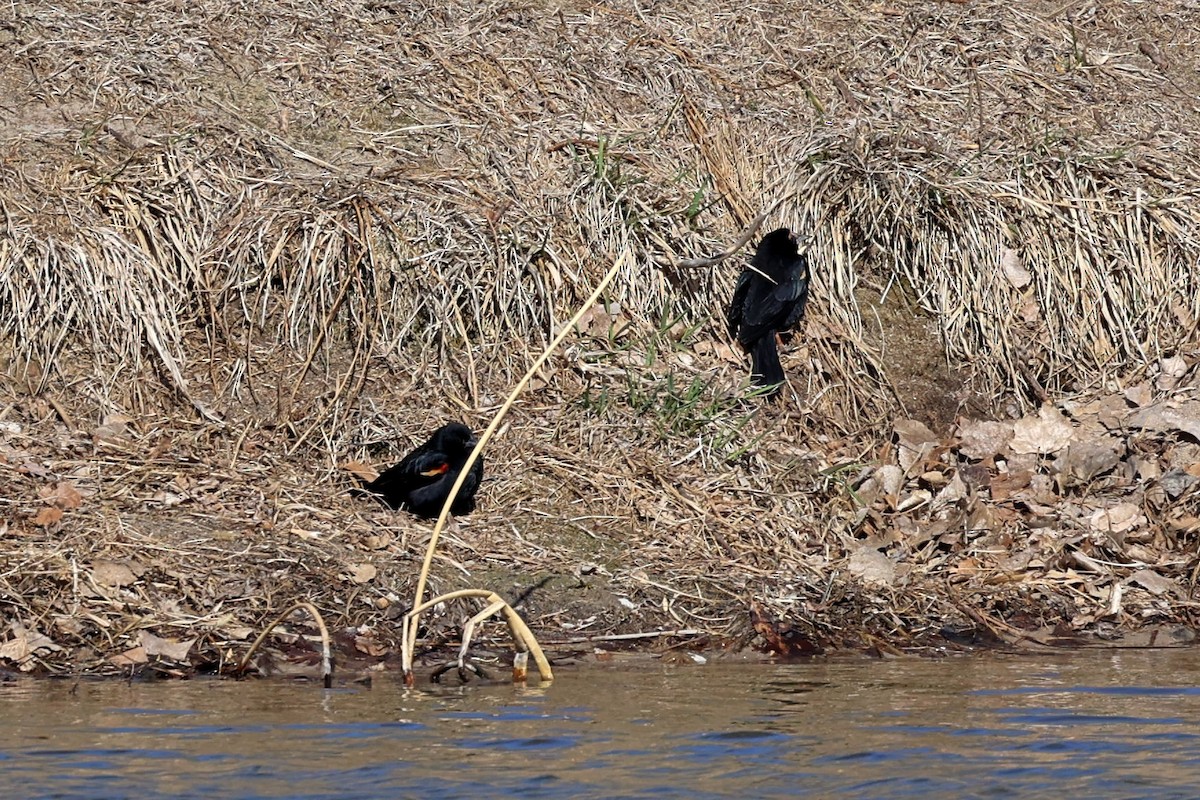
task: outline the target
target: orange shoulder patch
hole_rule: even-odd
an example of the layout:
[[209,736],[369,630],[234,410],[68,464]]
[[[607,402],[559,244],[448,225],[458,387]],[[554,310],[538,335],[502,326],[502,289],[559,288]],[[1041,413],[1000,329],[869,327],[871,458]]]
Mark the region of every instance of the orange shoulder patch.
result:
[[427,477],[432,477],[444,474],[449,471],[449,462],[444,462],[431,469],[421,472],[420,474]]

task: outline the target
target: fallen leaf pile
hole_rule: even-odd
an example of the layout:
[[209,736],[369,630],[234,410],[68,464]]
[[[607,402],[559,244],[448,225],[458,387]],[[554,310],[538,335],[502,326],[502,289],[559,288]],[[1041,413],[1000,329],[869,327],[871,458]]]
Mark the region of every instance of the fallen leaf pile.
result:
[[865,585],[896,590],[938,575],[967,594],[988,593],[1001,587],[1036,598],[1049,586],[1064,590],[1072,605],[1068,617],[1071,630],[1093,629],[1099,623],[1123,624],[1175,619],[1181,605],[1190,607],[1196,575],[1196,551],[1200,522],[1200,400],[1149,402],[1149,388],[1138,387],[1123,394],[1080,403],[1046,404],[1037,412],[1011,422],[962,420],[950,438],[939,437],[916,420],[896,420],[891,443],[878,466],[865,470],[851,488],[860,506],[855,521],[856,540],[848,546],[847,571]]

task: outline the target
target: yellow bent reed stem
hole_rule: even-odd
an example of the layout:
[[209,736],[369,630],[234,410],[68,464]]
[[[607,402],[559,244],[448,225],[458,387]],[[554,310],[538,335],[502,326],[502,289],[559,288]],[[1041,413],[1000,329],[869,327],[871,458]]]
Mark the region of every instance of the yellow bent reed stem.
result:
[[[435,597],[421,604],[406,615],[404,622],[406,632],[410,621],[417,618],[421,612],[439,603],[470,597],[483,598],[488,605],[484,610],[474,616],[463,631],[463,646],[459,658],[465,657],[465,650],[474,626],[478,622],[499,611],[503,612],[512,637],[518,661],[522,661],[524,656],[532,654],[541,679],[545,681],[553,681],[551,667],[535,637],[519,615],[509,604],[492,591],[480,589],[462,589]],[[413,652],[406,637],[402,642],[402,663],[411,664]],[[412,673],[406,673],[406,678]]]
[[332,684],[333,663],[329,632],[321,614],[312,602],[300,601],[292,605],[282,613],[262,631],[245,655],[234,672],[239,675],[244,674],[249,664],[250,659],[271,631],[294,611],[303,608],[312,616],[317,625],[320,632],[322,645],[322,678],[325,689],[331,688]]
[[[632,257],[627,247],[603,277],[590,296],[534,362],[514,388],[479,439],[462,468],[442,508],[431,535],[414,595],[413,607],[405,619],[402,646],[402,665],[405,682],[411,685],[413,681],[412,660],[415,649],[420,612],[431,604],[421,604],[429,572],[440,534],[447,522],[450,508],[468,474],[520,393],[527,385],[530,379],[575,328],[585,312],[596,304],[605,289]],[[543,679],[551,679],[549,667],[529,628],[512,608],[505,602],[505,615],[515,639],[519,633],[534,654]],[[444,597],[460,596],[458,592]],[[473,592],[484,592],[484,590],[465,590]],[[521,642],[516,643],[520,650]]]

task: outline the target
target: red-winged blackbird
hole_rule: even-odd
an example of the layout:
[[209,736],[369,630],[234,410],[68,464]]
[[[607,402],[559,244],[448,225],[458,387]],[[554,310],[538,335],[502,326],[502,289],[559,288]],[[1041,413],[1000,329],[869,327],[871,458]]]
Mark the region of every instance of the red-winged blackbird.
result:
[[765,235],[758,245],[750,266],[741,273],[727,312],[728,331],[752,357],[752,385],[770,388],[765,394],[769,397],[777,396],[785,377],[776,346],[776,333],[792,329],[803,317],[808,292],[809,270],[806,256],[799,253],[796,239],[788,228],[780,228]]
[[[432,519],[437,517],[451,489],[476,442],[469,428],[459,422],[443,425],[425,442],[365,486],[366,490],[379,495],[388,506],[394,509],[406,509],[423,518]],[[475,494],[483,478],[483,460],[481,454],[472,467],[451,507],[452,512],[457,515],[469,514],[475,507]]]

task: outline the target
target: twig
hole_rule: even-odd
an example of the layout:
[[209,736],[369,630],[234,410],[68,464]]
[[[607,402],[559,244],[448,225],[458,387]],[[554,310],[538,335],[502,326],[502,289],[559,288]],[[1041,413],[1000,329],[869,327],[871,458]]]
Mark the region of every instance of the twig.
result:
[[784,201],[780,198],[764,211],[752,220],[732,247],[716,255],[703,258],[685,259],[677,263],[676,267],[688,269],[701,268],[714,266],[742,249],[753,237],[766,218]]
[[670,630],[622,634],[614,634],[591,636],[583,636],[545,642],[545,646],[550,647],[594,642],[627,641],[656,638],[669,637],[703,636],[712,634],[698,629],[679,629],[677,630]]

